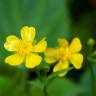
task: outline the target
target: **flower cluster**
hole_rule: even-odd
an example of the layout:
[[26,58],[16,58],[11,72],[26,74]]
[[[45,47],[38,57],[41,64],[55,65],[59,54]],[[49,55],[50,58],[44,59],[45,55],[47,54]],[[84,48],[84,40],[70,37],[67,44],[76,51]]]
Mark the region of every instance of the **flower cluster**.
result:
[[[39,65],[40,65],[41,61],[42,61],[42,57],[38,54],[44,52],[45,57],[45,61],[49,64],[53,64],[57,63],[56,64],[53,69],[53,73],[54,72],[64,69],[68,68],[71,65],[69,64],[73,65],[74,68],[79,69],[82,67],[83,60],[83,56],[80,52],[82,48],[82,45],[79,38],[75,37],[72,41],[70,45],[67,40],[62,38],[58,39],[58,47],[54,48],[47,48],[47,43],[46,38],[41,39],[38,43],[34,40],[36,35],[36,31],[34,27],[32,27],[24,26],[25,27],[21,28],[20,34],[21,32],[21,38],[19,38],[13,35],[8,36],[5,43],[4,44],[4,48],[8,51],[10,51],[14,53],[13,55],[8,56],[5,60],[5,62],[13,66],[17,66],[23,63],[25,63],[25,67],[30,68],[34,68]],[[61,74],[58,76],[63,76],[67,73],[66,72]]]
[[[58,39],[58,45],[60,45],[56,48],[48,48],[45,53],[45,61],[50,64],[57,62],[57,63],[53,69],[54,72],[64,69],[68,68],[70,63],[75,67],[73,68],[80,69],[82,67],[83,57],[84,56],[80,53],[79,53],[82,48],[82,45],[79,38],[75,37],[72,41],[70,45],[69,44],[67,40],[65,39],[61,39],[63,38]],[[58,76],[63,76],[67,73],[66,72],[61,74]]]

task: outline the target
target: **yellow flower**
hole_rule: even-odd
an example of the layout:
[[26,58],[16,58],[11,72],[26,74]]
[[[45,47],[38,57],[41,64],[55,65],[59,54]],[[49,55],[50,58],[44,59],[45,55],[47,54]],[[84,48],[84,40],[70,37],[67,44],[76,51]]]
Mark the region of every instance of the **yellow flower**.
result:
[[[79,52],[81,51],[82,47],[82,45],[79,38],[75,37],[72,41],[70,45],[69,44],[67,40],[65,39],[61,39],[63,38],[58,39],[58,41],[59,47],[57,48],[48,48],[45,52],[45,61],[50,64],[52,63],[56,63],[57,61],[57,63],[53,69],[54,72],[65,69],[69,67],[70,63],[75,67],[73,68],[80,69],[82,67],[83,59],[83,55],[80,53]],[[67,73],[66,72],[61,74],[58,76],[63,76]]]
[[14,52],[14,54],[10,56],[8,56],[5,60],[5,62],[13,66],[17,66],[25,62],[25,66],[28,68],[33,68],[37,66],[41,63],[42,59],[42,57],[37,54],[45,51],[47,47],[47,43],[44,37],[40,42],[36,44],[36,43],[33,42],[36,40],[34,40],[36,33],[35,28],[33,27],[24,26],[21,30],[21,38],[23,39],[20,39],[17,37],[13,35],[8,36],[4,45],[5,49],[9,51]]

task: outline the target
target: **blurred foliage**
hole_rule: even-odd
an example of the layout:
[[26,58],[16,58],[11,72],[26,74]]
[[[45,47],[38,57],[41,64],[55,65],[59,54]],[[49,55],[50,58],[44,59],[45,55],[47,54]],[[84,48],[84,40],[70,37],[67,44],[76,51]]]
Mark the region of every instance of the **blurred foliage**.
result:
[[[86,43],[89,37],[93,36],[95,39],[96,35],[96,13],[94,0],[43,0],[0,0],[0,45],[0,63],[1,61],[0,68],[0,96],[21,96],[21,85],[22,71],[18,70],[18,68],[14,68],[6,64],[4,64],[4,58],[10,53],[6,53],[6,52],[3,47],[3,43],[5,42],[6,35],[7,36],[11,34],[20,36],[20,28],[25,25],[31,26],[35,26],[37,30],[38,37],[36,38],[37,40],[44,36],[48,37],[47,38],[48,44],[50,46],[54,46],[58,43],[56,43],[57,38],[62,37],[66,38],[70,40],[72,37],[76,36],[80,37],[83,44],[83,52],[86,58],[86,53],[88,50],[88,46],[87,48]],[[47,86],[48,96],[91,96],[91,80],[90,73],[89,71],[87,62],[84,62],[84,66],[82,70],[78,71],[77,72],[76,74],[72,73],[73,78],[72,76],[71,80],[67,75],[67,79],[65,78],[57,78],[55,79]],[[30,92],[29,96],[44,96],[41,86],[40,82],[34,80],[34,84],[33,82],[30,87]],[[79,78],[79,82],[75,82],[74,79],[77,75],[79,75],[77,79]],[[92,64],[94,65],[94,69],[95,75],[96,77],[96,64]]]

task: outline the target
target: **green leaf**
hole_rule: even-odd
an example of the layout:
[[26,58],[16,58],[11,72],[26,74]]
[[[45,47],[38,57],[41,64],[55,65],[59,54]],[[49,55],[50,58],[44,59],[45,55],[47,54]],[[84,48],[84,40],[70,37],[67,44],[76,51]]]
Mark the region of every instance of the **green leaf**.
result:
[[65,78],[56,78],[56,80],[55,78],[53,82],[50,82],[52,83],[48,86],[47,90],[48,94],[48,96],[80,96],[78,95],[83,96],[81,94],[83,93],[82,86],[78,84],[77,85],[73,82],[72,81]]
[[[84,90],[84,94],[82,94],[82,96],[92,96],[92,76],[91,76],[90,69],[88,68],[85,71],[82,77],[80,78],[80,85],[82,85],[83,86],[82,89]],[[95,90],[96,90],[96,64],[92,62],[91,63],[93,65],[94,76],[95,78],[94,79],[95,79],[95,83],[94,86],[95,86]],[[95,94],[96,94],[96,91],[95,91]],[[89,64],[89,63],[88,63]],[[89,66],[89,65],[88,66]]]
[[66,72],[67,72],[73,69],[73,67],[70,67],[56,72],[54,72],[46,78],[48,79],[46,80],[52,79],[56,77],[60,74]]
[[[21,87],[17,86],[15,79],[3,77],[0,77],[0,96],[20,96],[20,92],[19,88]],[[17,94],[19,95],[16,95]]]
[[42,89],[42,91],[44,86],[43,83],[38,79],[36,79],[31,81],[30,80],[29,84],[38,88]]
[[42,91],[43,87],[43,86],[39,80],[34,81],[30,82],[30,96],[44,96],[43,89]]

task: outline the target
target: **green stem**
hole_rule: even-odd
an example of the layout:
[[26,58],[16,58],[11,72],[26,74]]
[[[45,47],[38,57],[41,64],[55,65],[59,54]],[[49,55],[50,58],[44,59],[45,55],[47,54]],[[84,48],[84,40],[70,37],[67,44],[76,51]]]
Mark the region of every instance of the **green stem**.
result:
[[48,96],[47,91],[47,85],[46,87],[47,84],[45,82],[43,90],[44,94],[44,96]]
[[93,66],[92,62],[96,62],[96,60],[92,58],[93,54],[92,53],[93,47],[91,46],[89,51],[89,55],[87,59],[88,59],[89,64],[88,64],[90,72],[91,78],[91,90],[92,96],[96,96],[95,89],[95,76],[93,68]]
[[92,86],[92,96],[96,96],[95,93],[95,79],[93,67],[91,63],[90,62],[89,67],[91,76]]
[[43,84],[44,85],[43,90],[44,96],[48,96],[47,89],[47,83],[46,74],[47,76],[46,71],[42,80],[41,74],[37,71],[37,74],[40,80]]
[[22,81],[22,87],[21,85],[22,89],[22,96],[29,96],[29,89],[30,87],[28,83],[28,73],[27,69],[24,69],[22,73],[24,73],[22,75],[23,77],[21,83]]
[[43,79],[44,86],[43,90],[44,94],[44,96],[48,96],[47,89],[47,78],[46,80],[47,73],[45,71],[44,81]]

